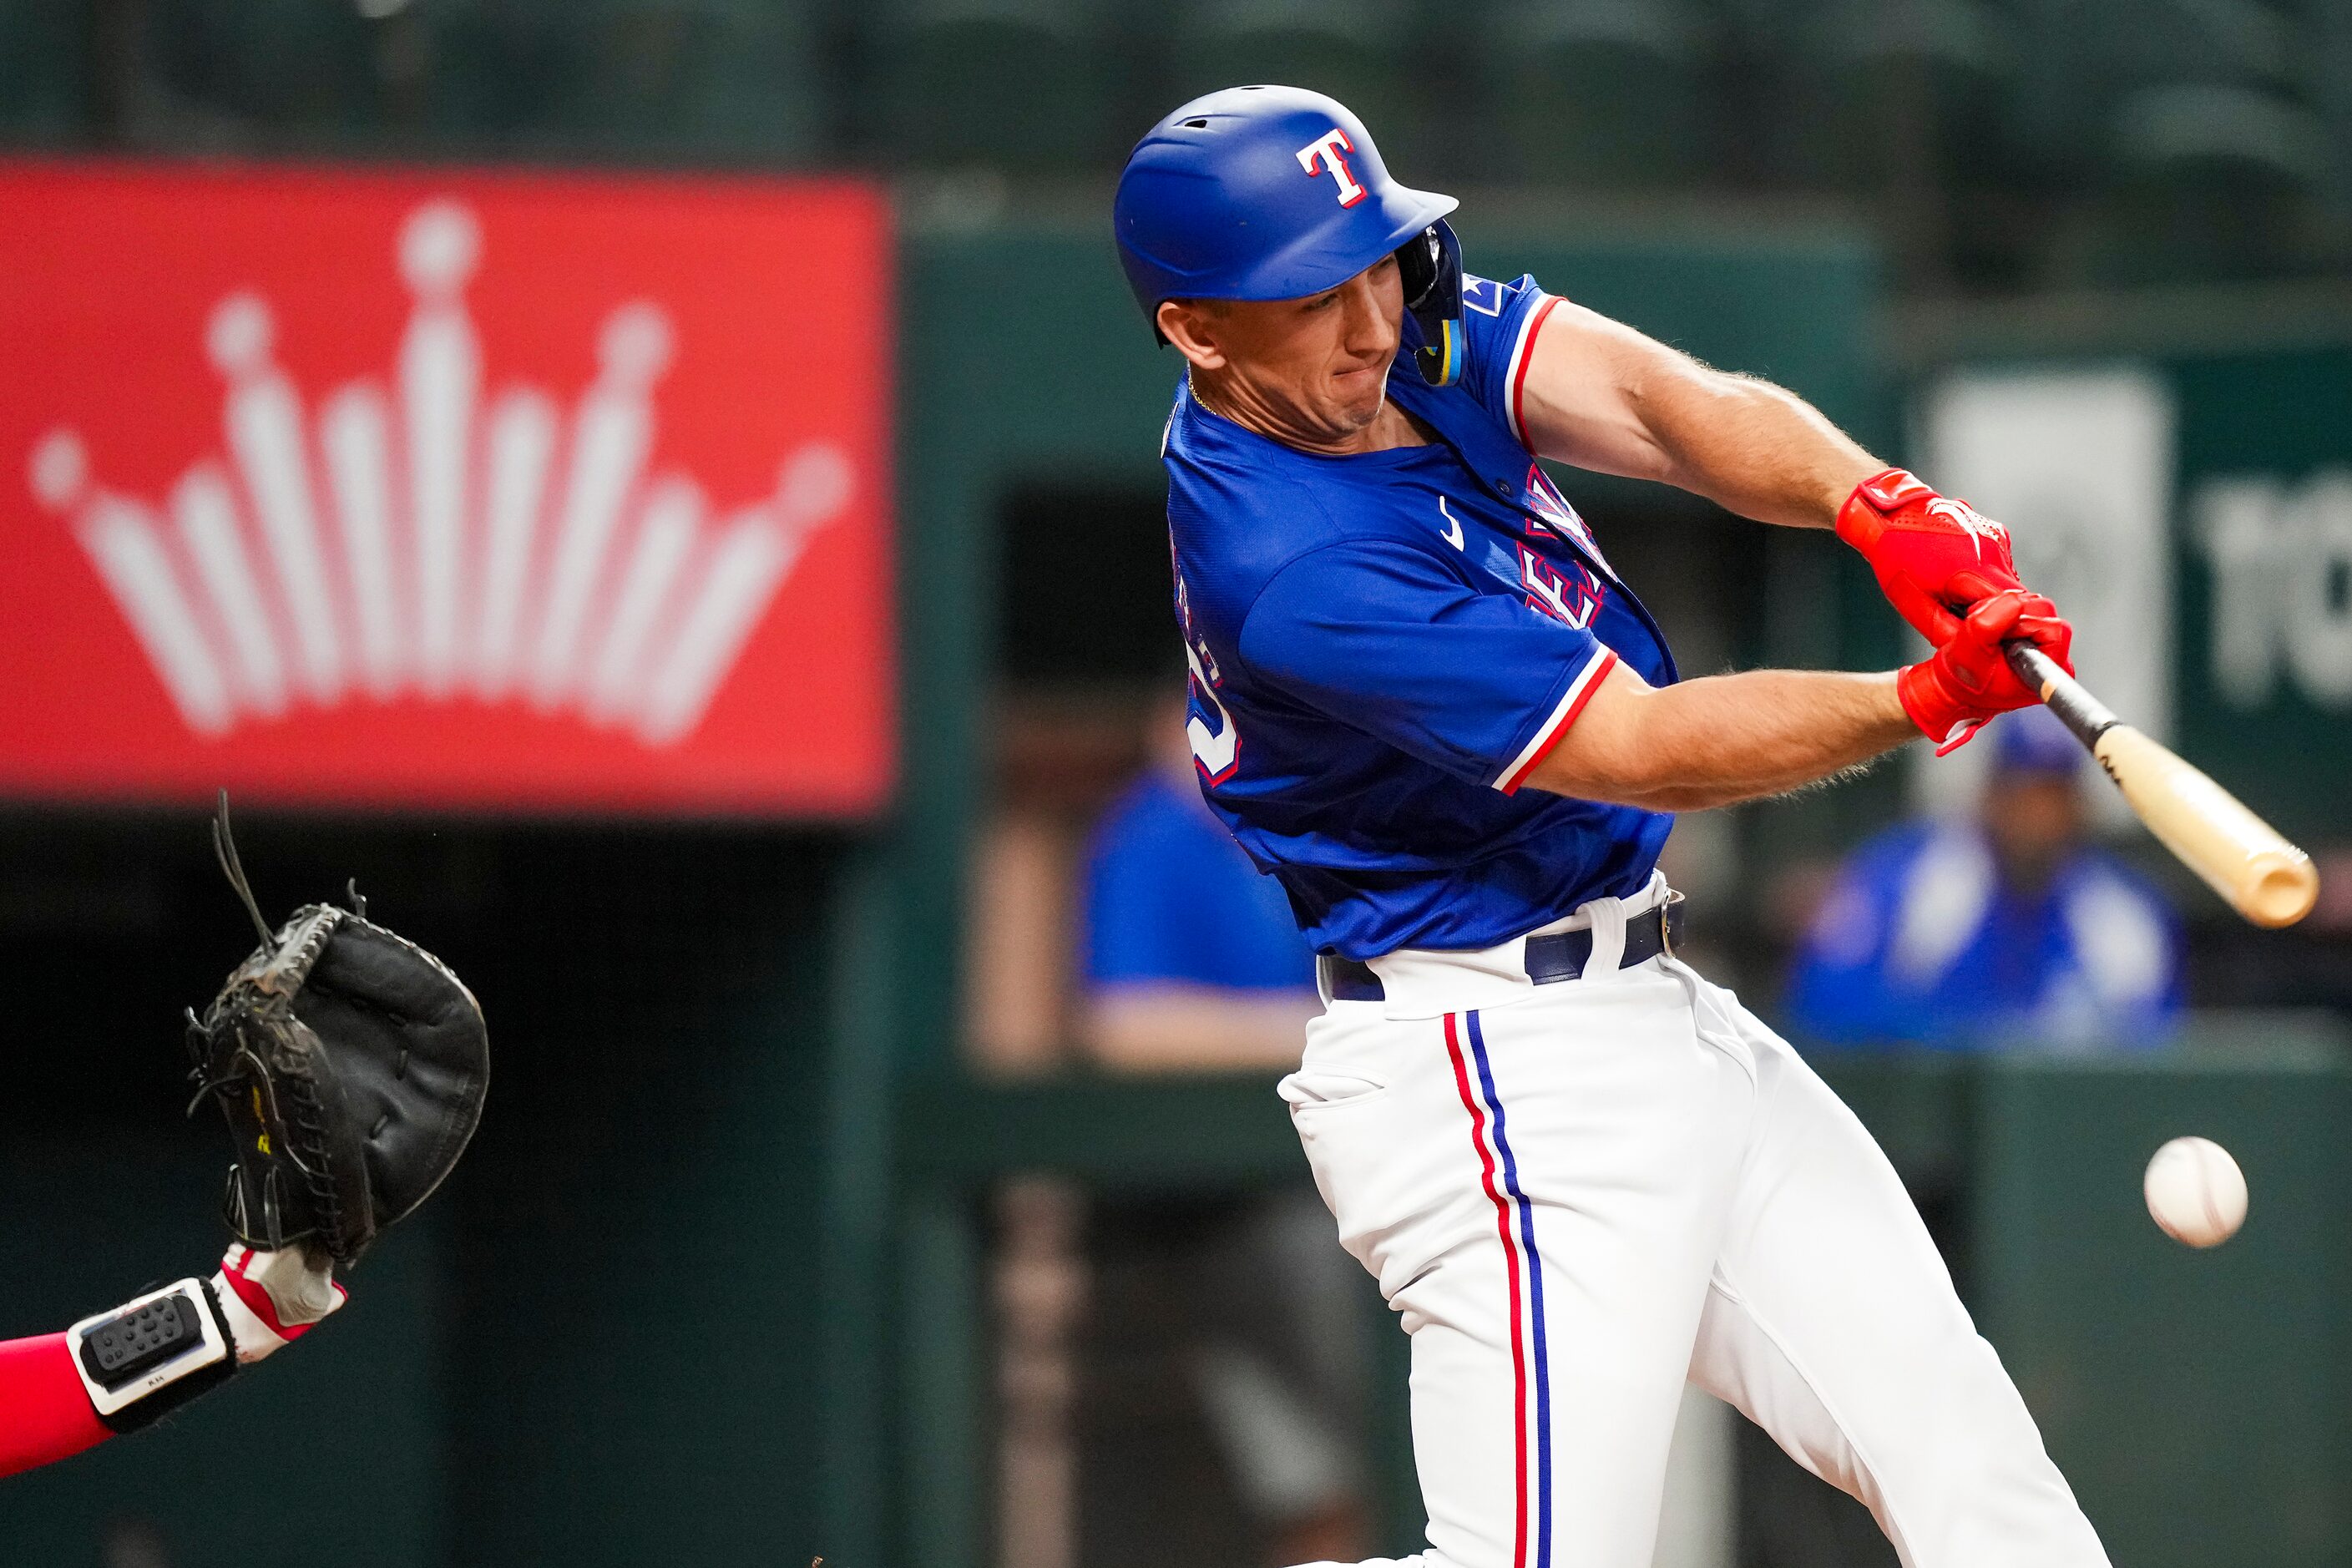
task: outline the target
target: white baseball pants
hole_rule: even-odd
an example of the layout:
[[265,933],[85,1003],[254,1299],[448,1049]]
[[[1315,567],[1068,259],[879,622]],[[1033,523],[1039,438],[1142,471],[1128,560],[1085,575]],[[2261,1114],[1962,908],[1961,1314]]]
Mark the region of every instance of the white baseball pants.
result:
[[1581,979],[1533,987],[1518,967],[1518,942],[1475,955],[1399,954],[1377,962],[1388,1000],[1333,1003],[1309,1027],[1303,1064],[1282,1088],[1344,1247],[1372,1274],[1412,1339],[1412,1424],[1428,1521],[1428,1551],[1380,1568],[1649,1568],[1671,1433],[1686,1378],[1740,1409],[1804,1467],[1865,1502],[1909,1568],[2105,1568],[2107,1560],[1991,1347],[1978,1335],[1898,1178],[1867,1131],[1791,1048],[1726,992],[1670,956],[1620,970],[1625,918],[1664,896],[1662,879],[1639,899],[1596,900],[1562,926],[1591,924],[1595,952]]

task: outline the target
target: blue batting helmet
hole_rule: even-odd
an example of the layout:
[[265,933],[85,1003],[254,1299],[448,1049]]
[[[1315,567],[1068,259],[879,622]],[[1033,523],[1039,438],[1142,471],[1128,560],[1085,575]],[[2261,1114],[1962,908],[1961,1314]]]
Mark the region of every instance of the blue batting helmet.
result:
[[2072,731],[2047,708],[2035,707],[2003,714],[1994,727],[1994,766],[2004,771],[2073,777],[2082,772],[2086,752]]
[[1407,187],[1391,179],[1368,132],[1351,112],[1328,96],[1286,86],[1226,89],[1187,103],[1162,120],[1131,152],[1114,198],[1114,223],[1122,265],[1136,297],[1157,332],[1156,308],[1169,299],[1276,300],[1299,298],[1336,287],[1394,253],[1402,271],[1406,302],[1423,329],[1422,370],[1430,381],[1444,385],[1459,369],[1460,246],[1444,216],[1458,205],[1453,197]]

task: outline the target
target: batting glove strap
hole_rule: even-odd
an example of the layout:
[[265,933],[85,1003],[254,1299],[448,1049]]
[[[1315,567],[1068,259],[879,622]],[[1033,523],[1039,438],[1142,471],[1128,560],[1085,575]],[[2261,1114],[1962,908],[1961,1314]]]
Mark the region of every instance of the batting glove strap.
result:
[[231,1329],[220,1297],[212,1284],[191,1277],[72,1325],[67,1337],[74,1367],[101,1423],[118,1434],[140,1430],[228,1379],[238,1369]]
[[1885,532],[1889,519],[1915,507],[1923,512],[1927,502],[1939,498],[1937,492],[1906,470],[1890,468],[1861,482],[1842,505],[1834,524],[1838,536],[1868,558]]
[[1927,738],[1937,743],[1936,755],[1945,755],[1967,742],[1990,716],[1972,710],[1950,692],[1929,660],[1898,670],[1897,693],[1906,714]]

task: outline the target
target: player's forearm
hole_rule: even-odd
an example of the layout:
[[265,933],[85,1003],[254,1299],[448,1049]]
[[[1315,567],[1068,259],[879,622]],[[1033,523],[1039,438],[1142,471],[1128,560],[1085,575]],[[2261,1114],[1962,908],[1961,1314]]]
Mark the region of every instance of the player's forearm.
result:
[[1314,990],[1276,991],[1264,995],[1238,994],[1230,988],[1175,983],[1113,986],[1090,1000],[1082,1023],[1087,1043],[1097,1060],[1106,1067],[1137,1072],[1263,1068],[1297,1065],[1307,1024],[1321,1007]]
[[1654,689],[1619,666],[1559,746],[1531,773],[1528,783],[1553,793],[1666,811],[1696,811],[1784,793],[1862,763],[1918,734],[1896,696],[1894,675],[1764,669],[1698,679]]
[[1697,377],[1662,381],[1636,404],[1666,460],[1665,481],[1714,501],[1733,513],[1783,526],[1828,528],[1856,485],[1885,467],[1805,401],[1784,389],[1756,379],[1703,370]]
[[345,1293],[324,1266],[314,1266],[299,1249],[259,1253],[236,1244],[208,1280],[186,1278],[81,1321],[62,1334],[0,1342],[0,1477],[54,1462],[115,1435],[142,1429],[226,1382],[241,1367],[261,1361],[301,1336],[341,1305]]
[[99,1419],[74,1369],[68,1335],[60,1334],[0,1342],[0,1478],[43,1465],[84,1450],[111,1435]]

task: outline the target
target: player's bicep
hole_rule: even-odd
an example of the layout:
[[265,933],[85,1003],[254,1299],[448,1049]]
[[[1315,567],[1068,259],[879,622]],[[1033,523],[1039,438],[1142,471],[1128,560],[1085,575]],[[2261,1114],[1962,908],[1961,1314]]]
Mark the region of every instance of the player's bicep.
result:
[[1650,805],[1643,796],[1654,771],[1643,732],[1646,703],[1656,692],[1638,672],[1613,659],[1599,675],[1571,723],[1561,725],[1523,775],[1526,785],[1574,798],[1636,805]]
[[1537,454],[1588,469],[1650,480],[1673,479],[1673,461],[1656,437],[1645,408],[1712,374],[1688,356],[1586,308],[1565,300],[1555,301],[1536,327],[1517,402],[1523,437]]

